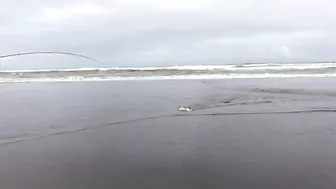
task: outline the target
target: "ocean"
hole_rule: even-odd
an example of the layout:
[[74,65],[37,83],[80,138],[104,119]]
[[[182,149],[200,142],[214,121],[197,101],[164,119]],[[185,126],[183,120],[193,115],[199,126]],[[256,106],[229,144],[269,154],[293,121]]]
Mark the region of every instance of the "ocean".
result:
[[336,76],[336,63],[327,62],[323,63],[275,63],[253,64],[220,65],[177,66],[159,67],[130,67],[122,68],[118,67],[114,68],[85,68],[63,69],[31,70],[0,70],[0,82],[57,82],[90,81],[102,81],[125,80],[157,80],[190,79],[221,79],[244,78],[267,78],[300,77],[332,77]]
[[[114,69],[37,70],[1,71],[0,100],[0,189],[24,188],[29,189],[66,189],[79,188],[83,189],[126,188],[149,189],[182,188],[191,189],[204,188],[295,189],[336,188],[336,121],[335,117],[336,109],[336,77],[326,77],[333,74],[333,63],[301,65],[292,64],[282,65],[204,66],[158,68]],[[190,108],[190,112],[178,111],[182,107]]]

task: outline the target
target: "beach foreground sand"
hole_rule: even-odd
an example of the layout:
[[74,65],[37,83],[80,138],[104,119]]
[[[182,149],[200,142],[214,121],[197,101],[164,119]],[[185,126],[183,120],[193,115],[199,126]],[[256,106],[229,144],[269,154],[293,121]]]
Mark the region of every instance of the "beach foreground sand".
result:
[[[0,84],[0,189],[24,188],[29,189],[67,189],[74,188],[89,189],[93,188],[140,189],[186,188],[195,189],[200,188],[261,189],[336,188],[336,117],[336,89],[334,85],[336,78],[284,78],[280,79],[189,80],[179,81],[139,81],[97,82]],[[189,107],[194,111],[188,112],[178,112],[179,107]]]

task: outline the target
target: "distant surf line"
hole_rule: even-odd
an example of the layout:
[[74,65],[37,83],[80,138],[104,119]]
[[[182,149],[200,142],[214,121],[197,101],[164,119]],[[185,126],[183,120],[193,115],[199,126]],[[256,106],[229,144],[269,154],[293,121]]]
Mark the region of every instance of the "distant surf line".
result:
[[[217,70],[221,71],[226,71],[257,70],[298,70],[313,69],[317,69],[336,68],[336,63],[331,63],[327,62],[323,63],[306,63],[297,63],[296,64],[290,63],[274,64],[276,63],[266,63],[244,64],[234,64],[212,65],[187,65],[165,66],[160,66],[138,67],[92,67],[74,68],[52,69],[32,69],[10,70],[0,70],[0,72],[7,72],[11,73],[20,72],[69,72],[92,71],[215,71]],[[90,59],[90,57],[83,56]],[[95,61],[99,60],[91,59]],[[48,51],[44,53],[49,53]]]
[[334,74],[297,74],[293,75],[287,74],[276,74],[242,75],[238,75],[240,74],[234,75],[190,75],[168,76],[157,76],[135,77],[95,77],[87,78],[81,77],[55,78],[21,78],[23,79],[18,78],[14,79],[8,78],[0,78],[0,83],[32,83],[55,82],[78,82],[111,81],[142,81],[165,80],[201,80],[224,79],[256,79],[279,78],[313,78],[332,77],[336,77],[336,73]]

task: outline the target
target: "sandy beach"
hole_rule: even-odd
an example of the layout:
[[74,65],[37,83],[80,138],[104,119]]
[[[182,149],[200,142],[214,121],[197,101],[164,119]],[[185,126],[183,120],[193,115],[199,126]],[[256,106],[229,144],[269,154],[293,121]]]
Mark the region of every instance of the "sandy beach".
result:
[[[317,188],[332,189],[336,187],[336,121],[335,117],[336,107],[336,78],[290,78],[246,79],[139,81],[80,82],[57,83],[4,83],[0,85],[0,189],[68,189],[73,188],[90,189],[94,188],[101,189],[113,188],[117,189],[214,188],[249,189],[313,189]],[[189,107],[192,112],[178,112],[179,107]]]

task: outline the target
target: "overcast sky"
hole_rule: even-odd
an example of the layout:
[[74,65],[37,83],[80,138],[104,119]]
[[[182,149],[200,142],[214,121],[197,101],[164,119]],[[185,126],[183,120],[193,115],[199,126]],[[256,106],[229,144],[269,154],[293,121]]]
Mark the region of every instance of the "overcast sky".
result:
[[[0,0],[0,55],[25,51],[48,50],[66,51],[83,54],[101,60],[101,66],[125,66],[213,64],[221,64],[251,62],[284,61],[303,61],[336,60],[336,2],[332,0],[163,0],[94,0],[90,1],[76,0]],[[92,62],[81,59],[57,56],[20,57],[0,60],[4,67],[19,66],[35,67],[40,66],[52,67],[65,66],[94,66]]]

